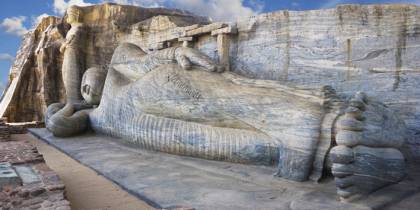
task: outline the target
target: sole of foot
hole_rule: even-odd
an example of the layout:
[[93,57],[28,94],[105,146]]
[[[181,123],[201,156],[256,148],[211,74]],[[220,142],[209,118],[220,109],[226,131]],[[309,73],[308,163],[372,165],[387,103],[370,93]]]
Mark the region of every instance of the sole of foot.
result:
[[372,102],[362,93],[357,93],[351,99],[348,107],[345,111],[344,115],[340,116],[337,122],[336,146],[330,151],[330,158],[332,162],[332,173],[335,178],[337,189],[337,193],[342,201],[351,201],[391,184],[397,183],[403,179],[406,173],[405,168],[405,158],[399,149],[405,141],[405,125],[392,111],[383,104]]

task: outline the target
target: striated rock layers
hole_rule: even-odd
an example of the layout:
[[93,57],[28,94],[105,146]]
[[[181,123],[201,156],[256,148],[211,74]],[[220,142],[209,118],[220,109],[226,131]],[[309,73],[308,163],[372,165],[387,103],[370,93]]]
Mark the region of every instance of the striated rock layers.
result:
[[[197,49],[225,65],[232,71],[250,78],[276,80],[283,84],[312,88],[330,84],[340,96],[349,97],[358,91],[362,91],[387,105],[403,118],[411,133],[406,145],[407,151],[414,156],[420,157],[420,61],[420,12],[419,6],[407,5],[343,5],[333,9],[295,12],[291,11],[280,11],[243,19],[231,24],[217,23],[208,24],[207,19],[176,10],[160,9],[148,9],[110,4],[83,7],[83,24],[87,25],[87,37],[82,52],[84,69],[105,66],[110,62],[113,51],[121,42],[128,42],[139,45],[145,52],[183,44]],[[26,36],[11,71],[9,85],[0,105],[0,114],[10,121],[25,121],[42,120],[47,106],[54,102],[63,102],[65,93],[61,76],[62,55],[59,50],[69,26],[59,18],[50,17],[43,20],[37,28]]]
[[[65,35],[69,29],[69,25],[57,17],[48,17],[43,19],[39,25],[32,31],[25,35],[15,61],[10,71],[9,84],[2,98],[0,106],[0,116],[7,117],[9,122],[42,121],[48,104],[65,100],[65,91],[62,79],[61,68],[63,59],[63,55],[59,50],[61,46],[65,41]],[[130,29],[131,25],[155,16],[166,16],[175,21],[179,26],[190,25],[197,23],[208,23],[207,18],[194,16],[187,12],[160,8],[152,8],[148,9],[131,6],[126,6],[111,4],[104,4],[102,5],[83,7],[83,22],[87,27],[88,31],[85,40],[84,46],[81,53],[85,59],[81,61],[82,65],[87,67],[104,66],[110,61],[113,52],[116,47],[121,42],[124,35],[130,33]]]

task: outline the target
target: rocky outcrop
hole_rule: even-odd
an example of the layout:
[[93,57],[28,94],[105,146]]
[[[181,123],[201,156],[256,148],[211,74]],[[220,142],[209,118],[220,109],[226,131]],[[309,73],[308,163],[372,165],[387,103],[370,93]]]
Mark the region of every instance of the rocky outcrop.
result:
[[[230,70],[250,78],[276,80],[284,84],[311,88],[330,84],[342,97],[349,97],[358,91],[362,91],[378,100],[383,102],[404,119],[411,132],[406,147],[405,151],[420,159],[420,96],[420,62],[418,58],[420,50],[420,10],[418,6],[408,5],[343,5],[333,9],[306,11],[282,11],[264,14],[240,20],[233,24],[213,23],[204,27],[198,26],[208,24],[207,20],[181,11],[162,9],[149,9],[109,4],[83,7],[83,23],[88,26],[88,35],[84,53],[86,68],[107,65],[116,46],[123,42],[133,43],[148,51],[184,44],[198,49],[212,58],[231,65]],[[66,29],[65,24],[60,24],[60,18],[50,18],[50,22],[44,20],[36,30],[26,36],[12,69],[9,87],[1,102],[0,113],[11,121],[25,121],[42,120],[47,105],[53,102],[64,102],[64,93],[60,70],[63,56],[57,51],[57,47],[63,39]],[[36,49],[41,41],[42,34],[46,34],[47,40],[42,52],[38,53]],[[226,52],[230,59],[223,60]],[[219,37],[218,33],[231,35]]]
[[17,57],[10,71],[9,78],[9,84],[3,96],[0,106],[0,112],[3,117],[7,117],[10,122],[27,121],[38,121],[43,119],[43,114],[41,113],[49,103],[62,99],[65,93],[61,80],[61,73],[60,73],[62,57],[58,52],[62,36],[56,26],[61,20],[57,17],[48,17],[43,19],[39,25],[35,29],[24,36],[21,46],[17,54]]
[[[62,79],[61,66],[63,58],[63,54],[58,50],[65,40],[65,35],[69,28],[67,24],[61,18],[55,17],[48,17],[43,19],[37,27],[24,36],[21,46],[17,54],[17,57],[10,71],[9,83],[1,102],[0,107],[0,116],[7,117],[9,122],[42,121],[44,118],[44,114],[48,105],[55,102],[64,102],[65,98],[65,91]],[[147,9],[131,6],[125,6],[113,4],[103,4],[83,8],[83,22],[88,28],[86,43],[82,52],[85,59],[86,68],[107,65],[111,59],[112,53],[124,35],[130,33],[131,29],[131,25],[135,24],[155,16],[163,16],[168,17],[181,26],[208,22],[207,18],[195,16],[187,12],[183,11],[158,8]],[[146,33],[150,29],[145,29]]]

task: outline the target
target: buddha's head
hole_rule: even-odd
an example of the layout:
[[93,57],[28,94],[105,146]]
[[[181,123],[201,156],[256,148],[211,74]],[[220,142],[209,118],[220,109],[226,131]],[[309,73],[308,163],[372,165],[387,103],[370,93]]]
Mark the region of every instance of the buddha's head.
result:
[[81,86],[81,93],[86,102],[92,105],[99,105],[101,98],[104,85],[106,76],[106,72],[102,69],[97,67],[94,67],[87,69],[83,76]]
[[82,21],[82,16],[83,16],[81,8],[77,6],[70,6],[67,10],[66,12],[65,19],[67,23],[72,24],[77,23],[81,23]]

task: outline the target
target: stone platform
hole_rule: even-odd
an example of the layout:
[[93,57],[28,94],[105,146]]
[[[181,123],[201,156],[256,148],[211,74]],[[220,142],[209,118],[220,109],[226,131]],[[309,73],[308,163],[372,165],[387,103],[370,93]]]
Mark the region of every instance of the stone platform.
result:
[[33,134],[42,140],[50,144],[119,185],[126,190],[155,207],[168,209],[178,207],[201,209],[280,209],[284,210],[323,209],[379,209],[397,202],[404,198],[413,194],[419,190],[420,181],[410,178],[399,184],[382,189],[355,203],[338,203],[333,180],[328,178],[317,184],[310,181],[301,183],[273,177],[276,168],[260,166],[253,166],[205,160],[187,157],[183,157],[143,150],[133,145],[128,145],[120,140],[92,133],[88,133],[81,136],[68,138],[59,138],[55,137],[45,129],[28,129]]

